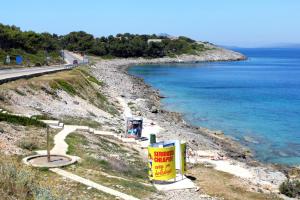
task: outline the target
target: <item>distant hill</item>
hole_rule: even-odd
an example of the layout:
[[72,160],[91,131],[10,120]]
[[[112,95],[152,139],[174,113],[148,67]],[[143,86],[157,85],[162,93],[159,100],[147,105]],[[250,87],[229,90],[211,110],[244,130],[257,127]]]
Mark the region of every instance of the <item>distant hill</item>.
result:
[[130,57],[144,57],[155,58],[167,56],[173,57],[184,54],[195,55],[202,51],[206,51],[208,48],[203,44],[198,43],[194,40],[190,38],[182,36],[176,37],[167,34],[151,35],[142,35],[126,33],[123,34],[111,35],[107,37],[95,37],[91,34],[87,33],[83,31],[71,32],[65,35],[61,35],[46,33],[37,33],[33,31],[22,31],[19,27],[0,24],[0,63],[4,61],[7,55],[12,56],[12,61],[17,55],[21,55],[28,60],[29,63],[44,64],[45,56],[50,53],[52,57],[59,56],[59,50],[64,49],[72,51],[76,51],[98,56],[115,57],[127,58]]

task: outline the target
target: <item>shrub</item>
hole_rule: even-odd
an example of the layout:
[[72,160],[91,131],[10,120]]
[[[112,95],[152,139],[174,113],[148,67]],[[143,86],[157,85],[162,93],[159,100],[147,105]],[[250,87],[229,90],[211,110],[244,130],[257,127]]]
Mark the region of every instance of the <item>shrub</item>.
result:
[[50,189],[40,187],[37,181],[36,182],[37,176],[33,171],[28,168],[21,165],[14,160],[9,158],[4,157],[0,157],[0,193],[1,199],[16,199],[21,200],[34,199],[41,200],[43,199],[52,200],[56,199],[52,194]]
[[76,93],[76,91],[73,86],[69,83],[63,80],[57,80],[58,85],[59,83],[60,88],[66,92],[71,95],[75,95]]
[[279,189],[281,193],[289,197],[296,198],[296,197],[300,197],[300,181],[298,180],[288,180],[290,179],[287,180],[281,184]]
[[31,139],[30,140],[26,139],[24,140],[22,140],[19,145],[22,149],[28,149],[26,150],[32,151],[38,148],[38,146],[36,142],[37,141],[35,141]]
[[42,122],[35,119],[30,118],[21,116],[17,116],[5,113],[0,113],[0,121],[5,121],[14,124],[16,124],[24,126],[33,126],[42,127],[46,127],[46,124]]

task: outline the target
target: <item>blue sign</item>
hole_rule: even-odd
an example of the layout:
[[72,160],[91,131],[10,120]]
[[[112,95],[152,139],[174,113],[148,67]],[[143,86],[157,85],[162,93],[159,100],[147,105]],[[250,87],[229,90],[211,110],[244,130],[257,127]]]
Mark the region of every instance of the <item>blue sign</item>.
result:
[[17,57],[16,55],[16,64],[21,65],[23,60],[22,56],[18,55]]

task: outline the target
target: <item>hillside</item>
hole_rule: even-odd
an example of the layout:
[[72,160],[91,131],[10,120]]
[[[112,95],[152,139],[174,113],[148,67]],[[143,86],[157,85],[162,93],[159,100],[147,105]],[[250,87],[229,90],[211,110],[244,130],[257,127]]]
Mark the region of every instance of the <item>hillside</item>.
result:
[[[0,24],[0,65],[16,65],[16,56],[20,54],[23,58],[23,66],[36,66],[58,64],[62,62],[62,58],[60,56],[60,50],[65,49],[91,55],[98,56],[105,58],[135,58],[139,57],[148,58],[157,58],[168,57],[175,58],[180,55],[191,55],[198,56],[210,50],[219,49],[216,46],[206,42],[198,42],[185,36],[171,37],[167,35],[141,35],[128,33],[105,37],[95,37],[91,34],[82,31],[74,32],[65,35],[61,35],[46,33],[37,33],[33,31],[23,31],[19,28],[15,26],[11,26]],[[6,59],[9,54],[10,58],[10,63],[7,63]]]

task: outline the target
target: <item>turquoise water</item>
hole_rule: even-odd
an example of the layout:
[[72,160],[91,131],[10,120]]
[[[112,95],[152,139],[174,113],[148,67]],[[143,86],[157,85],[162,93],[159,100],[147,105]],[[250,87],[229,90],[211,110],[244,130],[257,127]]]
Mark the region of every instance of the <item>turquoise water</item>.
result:
[[[166,109],[183,113],[186,120],[191,124],[224,131],[226,135],[230,136],[251,148],[255,154],[256,158],[264,162],[279,163],[293,165],[300,165],[300,49],[237,49],[249,57],[248,61],[185,64],[142,65],[133,67],[129,69],[129,73],[142,78],[148,83],[154,87],[159,89],[163,95],[168,97],[162,101]],[[251,142],[244,137],[251,138]]]

